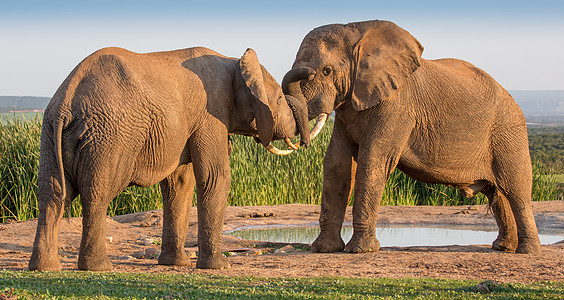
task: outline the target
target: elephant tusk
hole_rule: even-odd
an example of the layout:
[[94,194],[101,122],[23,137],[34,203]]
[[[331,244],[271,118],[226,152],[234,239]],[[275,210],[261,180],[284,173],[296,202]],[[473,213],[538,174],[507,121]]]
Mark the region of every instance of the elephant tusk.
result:
[[328,116],[326,113],[322,113],[317,117],[316,122],[314,126],[310,132],[310,139],[313,140],[319,133],[323,127],[326,121]]
[[288,145],[291,149],[295,150],[299,150],[298,149],[300,143],[299,142],[295,144],[293,143],[292,142],[289,138],[284,138],[284,140],[287,146]]
[[264,146],[268,151],[276,155],[283,156],[287,155],[293,152],[295,150],[281,150],[277,148],[270,143],[266,146]]
[[[311,129],[310,134],[310,139],[312,140],[319,134],[325,123],[327,119],[328,115],[324,113],[322,113],[317,117],[316,122],[313,128]],[[293,144],[288,137],[284,139],[285,142],[291,149],[296,150],[302,145],[299,141],[297,143]]]

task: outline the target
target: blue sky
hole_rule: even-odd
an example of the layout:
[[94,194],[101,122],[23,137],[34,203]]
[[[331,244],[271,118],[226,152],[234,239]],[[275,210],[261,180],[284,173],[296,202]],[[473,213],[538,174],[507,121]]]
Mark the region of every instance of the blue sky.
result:
[[255,49],[261,62],[278,81],[290,67],[302,38],[312,29],[320,25],[376,19],[390,20],[412,33],[426,47],[422,57],[430,59],[448,57],[464,59],[487,71],[508,90],[564,90],[564,1],[481,1],[328,1],[200,1],[197,5],[184,1],[12,1],[0,0],[0,95],[51,96],[70,71],[86,56],[98,49],[109,46],[117,46],[138,52],[169,50],[197,46],[206,46],[228,56],[239,57],[249,47]]

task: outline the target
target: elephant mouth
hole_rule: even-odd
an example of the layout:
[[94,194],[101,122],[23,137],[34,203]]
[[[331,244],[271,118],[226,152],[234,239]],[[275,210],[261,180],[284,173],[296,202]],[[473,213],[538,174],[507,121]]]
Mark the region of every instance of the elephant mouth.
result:
[[[264,146],[268,151],[276,155],[283,156],[287,155],[291,153],[299,148],[302,142],[293,143],[289,138],[284,138],[284,141],[290,149],[281,150],[276,147],[270,143],[266,146]],[[316,117],[316,123],[310,131],[310,139],[312,140],[319,134],[325,123],[329,114],[323,113]]]

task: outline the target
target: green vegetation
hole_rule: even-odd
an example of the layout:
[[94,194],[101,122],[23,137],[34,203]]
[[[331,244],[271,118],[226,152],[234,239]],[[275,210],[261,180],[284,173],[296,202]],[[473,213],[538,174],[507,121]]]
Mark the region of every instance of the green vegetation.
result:
[[555,134],[564,133],[564,125],[560,126],[540,127],[532,126],[528,126],[527,131],[530,138],[531,135],[542,134]]
[[[230,159],[232,177],[232,182],[228,205],[267,205],[291,203],[319,204],[322,190],[322,160],[331,135],[332,122],[328,121],[327,125],[308,149],[301,149],[290,155],[283,157],[272,155],[266,151],[251,138],[240,136],[232,136],[233,152]],[[24,220],[38,216],[37,195],[37,176],[41,122],[40,116],[29,120],[18,118],[0,118],[0,221],[4,223],[7,219]],[[420,183],[408,177],[396,169],[385,188],[382,205],[453,205],[482,204],[488,201],[482,196],[465,198],[460,191],[450,187]],[[162,207],[159,185],[148,188],[130,187],[112,201],[108,210],[109,216],[156,209]],[[534,163],[533,199],[538,201],[558,199],[557,183],[558,177],[552,175],[551,170],[539,163]],[[81,216],[80,200],[74,200],[69,210],[71,216]],[[280,148],[284,148],[283,144],[278,144]]]
[[564,184],[564,174],[555,174],[557,175],[552,175],[554,181],[560,184]]
[[550,133],[534,134],[529,136],[529,145],[531,156],[546,166],[553,169],[557,173],[564,173],[564,131],[557,133]]
[[185,274],[124,273],[58,272],[26,272],[0,271],[0,296],[17,296],[17,299],[100,299],[115,299],[119,298],[138,299],[393,299],[535,299],[563,299],[564,285],[562,281],[521,284],[508,283],[493,285],[489,291],[477,291],[478,281],[435,279],[385,279],[329,277],[313,278],[287,278],[232,277],[209,275]]
[[533,128],[529,129],[529,146],[532,159],[541,167],[543,168],[545,179],[551,182],[555,187],[554,194],[559,195],[560,199],[564,193],[564,127],[547,127],[545,128]]
[[25,220],[37,215],[37,172],[39,161],[39,139],[41,128],[39,119],[34,119],[27,121],[23,119],[16,118],[8,120],[0,118],[0,214],[3,222],[7,219]]
[[4,123],[9,121],[8,120],[16,119],[25,120],[42,119],[44,113],[40,112],[10,112],[8,113],[0,113],[0,123]]

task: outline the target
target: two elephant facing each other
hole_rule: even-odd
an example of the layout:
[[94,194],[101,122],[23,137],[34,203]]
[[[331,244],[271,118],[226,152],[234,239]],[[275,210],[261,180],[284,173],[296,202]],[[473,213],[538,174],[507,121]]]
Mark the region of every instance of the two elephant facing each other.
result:
[[[314,252],[358,252],[377,251],[380,247],[375,235],[377,213],[385,182],[396,167],[417,180],[454,186],[469,196],[482,192],[487,196],[499,229],[498,238],[492,243],[495,250],[540,254],[540,245],[531,205],[532,176],[524,116],[514,100],[493,78],[469,63],[454,59],[427,60],[420,57],[424,48],[413,36],[393,23],[384,20],[322,26],[313,30],[303,40],[292,69],[285,76],[281,88],[259,63],[253,50],[248,50],[240,60],[226,57],[203,47],[166,52],[139,54],[116,48],[103,49],[91,55],[75,68],[55,94],[46,111],[42,130],[39,175],[39,221],[29,268],[33,270],[61,270],[56,241],[64,207],[80,193],[83,209],[83,231],[78,262],[79,269],[108,270],[112,268],[105,249],[105,213],[110,200],[129,185],[148,186],[160,181],[163,198],[163,241],[159,264],[184,265],[190,263],[184,249],[193,187],[197,188],[199,268],[224,268],[230,266],[220,251],[221,233],[230,181],[228,157],[228,134],[251,135],[276,155],[289,153],[272,147],[270,140],[284,139],[291,148],[297,148],[288,140],[299,133],[305,146],[317,134],[331,111],[336,111],[334,130],[324,161],[324,175],[320,221],[321,233],[311,247]],[[355,191],[353,211],[353,238],[345,245],[340,234],[346,208],[353,186]],[[318,117],[318,122],[309,134],[308,120]]]
[[140,54],[117,48],[106,48],[93,53],[76,67],[57,90],[46,110],[41,135],[38,192],[40,210],[36,235],[29,265],[30,270],[62,270],[58,255],[58,232],[64,209],[78,194],[82,197],[83,229],[77,267],[83,270],[109,270],[113,268],[106,252],[106,211],[111,200],[129,185],[146,187],[160,182],[163,199],[163,219],[162,251],[157,263],[168,265],[188,265],[190,261],[184,250],[194,185],[197,191],[199,268],[227,268],[229,264],[220,250],[223,223],[230,183],[228,135],[237,134],[252,136],[275,154],[287,154],[289,150],[278,150],[270,144],[271,140],[283,139],[294,148],[289,139],[300,133],[302,144],[309,144],[307,107],[291,96],[285,97],[274,79],[260,64],[254,51],[249,48],[240,59],[225,57],[207,48],[192,48],[174,51]]
[[[360,252],[377,251],[381,245],[375,236],[377,214],[384,187],[389,176],[396,167],[414,179],[425,182],[445,184],[461,189],[468,197],[481,192],[487,196],[499,229],[499,234],[492,247],[497,250],[537,254],[541,249],[531,203],[532,173],[525,120],[522,112],[509,93],[484,71],[467,62],[455,59],[426,60],[421,57],[423,47],[416,38],[392,22],[376,20],[356,23],[327,25],[315,29],[308,33],[302,42],[291,70],[285,76],[282,84],[284,92],[306,102],[310,119],[335,112],[335,124],[324,162],[323,188],[320,221],[321,232],[312,245],[313,252]],[[340,235],[346,207],[354,186],[353,220],[353,236],[346,246]]]

